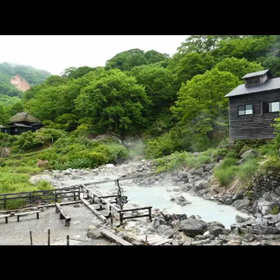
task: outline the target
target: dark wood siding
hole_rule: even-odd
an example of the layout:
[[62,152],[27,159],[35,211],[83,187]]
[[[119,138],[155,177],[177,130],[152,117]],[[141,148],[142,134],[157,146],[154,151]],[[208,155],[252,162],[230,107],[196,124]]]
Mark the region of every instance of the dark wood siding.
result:
[[[234,140],[243,139],[270,139],[275,138],[274,129],[271,124],[275,123],[274,119],[280,116],[278,112],[270,113],[262,113],[262,102],[268,102],[280,100],[280,89],[278,90],[261,92],[242,95],[238,96],[234,96],[229,98],[229,134],[230,138]],[[237,109],[239,105],[253,104],[253,115],[248,115],[238,116]]]

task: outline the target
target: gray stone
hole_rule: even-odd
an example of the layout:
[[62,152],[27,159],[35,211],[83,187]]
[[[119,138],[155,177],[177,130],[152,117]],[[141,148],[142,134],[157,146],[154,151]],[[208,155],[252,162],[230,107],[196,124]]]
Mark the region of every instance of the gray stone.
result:
[[250,204],[250,200],[246,198],[242,199],[239,199],[235,200],[233,204],[231,205],[234,206],[237,210],[241,211],[240,210],[248,208],[248,207]]
[[224,233],[223,232],[223,227],[217,226],[211,226],[210,228],[209,226],[209,230],[208,228],[210,234],[215,236],[216,237],[220,234]]
[[182,220],[181,219],[180,225],[181,229],[186,235],[190,237],[194,237],[197,235],[203,235],[203,234],[207,229],[207,223],[204,221],[196,219],[190,218]]

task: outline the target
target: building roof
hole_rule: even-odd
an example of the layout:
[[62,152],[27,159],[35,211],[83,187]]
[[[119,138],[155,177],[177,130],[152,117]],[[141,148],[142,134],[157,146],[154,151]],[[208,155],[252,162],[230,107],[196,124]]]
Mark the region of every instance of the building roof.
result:
[[38,119],[34,117],[30,114],[26,112],[22,112],[20,113],[19,113],[15,115],[10,118],[10,123],[18,123],[22,122],[35,123],[40,123],[40,119],[39,121]]
[[32,126],[31,125],[27,125],[20,123],[12,123],[14,124],[9,126],[12,127],[26,127],[31,128]]
[[[255,93],[260,92],[273,90],[280,89],[280,78],[271,78],[273,79],[268,79],[268,80],[261,84],[253,85],[249,87],[245,87],[244,83],[238,86],[230,92],[224,96],[226,97],[239,96],[241,95]],[[244,78],[246,76],[245,74]]]
[[269,73],[269,69],[264,70],[255,72],[249,73],[243,76],[242,79],[245,79],[255,77],[262,76],[266,74],[268,71]]

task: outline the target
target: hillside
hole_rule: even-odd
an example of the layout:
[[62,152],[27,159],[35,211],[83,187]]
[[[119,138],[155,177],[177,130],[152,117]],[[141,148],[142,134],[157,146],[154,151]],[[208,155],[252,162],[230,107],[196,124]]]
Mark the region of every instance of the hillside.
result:
[[18,74],[16,75],[10,79],[10,83],[14,85],[19,91],[23,92],[31,88],[30,84],[23,78]]
[[30,66],[13,64],[8,63],[4,62],[5,63],[0,63],[0,95],[17,96],[21,96],[23,91],[24,91],[35,85],[42,84],[51,74],[44,70],[39,70],[34,68]]

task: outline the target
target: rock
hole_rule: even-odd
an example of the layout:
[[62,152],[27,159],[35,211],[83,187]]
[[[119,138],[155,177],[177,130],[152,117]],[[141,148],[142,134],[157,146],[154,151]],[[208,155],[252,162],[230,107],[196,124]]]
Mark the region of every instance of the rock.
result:
[[99,239],[103,238],[103,237],[99,229],[93,225],[90,225],[87,231],[87,234],[86,234],[88,238],[95,239]]
[[239,199],[235,200],[233,204],[231,205],[234,206],[237,210],[241,211],[243,209],[247,210],[246,209],[250,204],[250,200],[246,198],[242,199]]
[[243,192],[238,192],[234,194],[232,198],[233,201],[240,199],[243,199]]
[[203,235],[203,234],[207,229],[207,223],[204,221],[196,219],[190,218],[182,220],[181,219],[180,226],[181,230],[188,236],[190,237],[194,237],[197,235]]
[[216,237],[220,234],[224,233],[223,232],[223,227],[217,226],[210,226],[208,230],[209,230],[209,234],[214,235]]
[[242,241],[237,239],[233,239],[229,241],[225,244],[228,245],[232,246],[232,245],[236,246],[241,245]]

